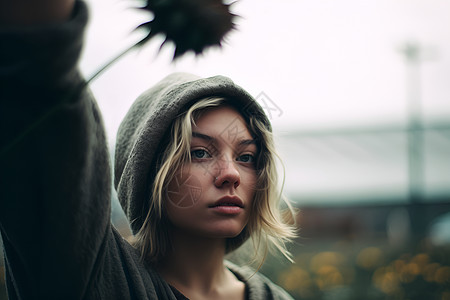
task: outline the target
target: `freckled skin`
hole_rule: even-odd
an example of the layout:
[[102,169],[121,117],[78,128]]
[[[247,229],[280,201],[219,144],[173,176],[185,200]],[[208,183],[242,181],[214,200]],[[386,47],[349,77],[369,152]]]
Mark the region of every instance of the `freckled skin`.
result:
[[188,208],[194,206],[200,198],[202,193],[201,186],[199,179],[189,172],[185,172],[176,175],[169,185],[167,191],[167,198],[171,205],[181,208]]
[[[254,164],[258,150],[249,131],[243,118],[235,109],[225,106],[206,110],[197,120],[193,130],[198,136],[193,134],[191,149],[192,160],[185,168],[182,174],[178,174],[175,179],[170,182],[167,193],[166,209],[170,221],[177,229],[190,234],[213,238],[227,238],[237,236],[248,223],[251,205],[254,195],[256,176]],[[227,196],[238,198],[244,206],[235,214],[222,214],[211,208],[218,200]]]

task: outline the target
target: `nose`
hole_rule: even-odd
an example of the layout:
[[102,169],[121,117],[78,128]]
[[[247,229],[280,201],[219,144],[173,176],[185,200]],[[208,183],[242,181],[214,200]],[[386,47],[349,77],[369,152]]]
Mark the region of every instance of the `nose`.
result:
[[214,183],[216,187],[230,186],[234,186],[236,189],[240,184],[240,174],[238,169],[233,161],[225,158],[222,158],[217,161],[218,168]]

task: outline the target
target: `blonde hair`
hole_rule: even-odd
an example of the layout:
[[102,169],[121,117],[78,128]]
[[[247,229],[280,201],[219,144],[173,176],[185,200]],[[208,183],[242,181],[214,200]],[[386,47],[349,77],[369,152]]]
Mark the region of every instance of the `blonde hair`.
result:
[[[256,163],[257,179],[254,199],[248,224],[237,237],[227,239],[226,252],[228,253],[240,247],[247,239],[251,238],[255,254],[253,258],[253,262],[258,262],[260,267],[264,261],[269,250],[277,249],[287,258],[292,261],[291,256],[286,247],[286,243],[296,236],[295,221],[295,212],[291,204],[283,196],[278,181],[278,174],[275,159],[280,157],[276,154],[271,130],[260,120],[251,114],[245,115],[241,113],[246,120],[249,131],[256,138],[259,151]],[[179,169],[184,168],[185,164],[191,160],[190,149],[192,134],[192,128],[201,113],[207,109],[229,104],[224,98],[213,97],[197,101],[186,111],[175,119],[171,129],[170,137],[158,160],[157,166],[158,170],[152,186],[148,213],[141,228],[135,237],[133,244],[140,252],[143,259],[150,263],[158,262],[170,248],[169,227],[169,223],[164,211],[165,191]],[[283,203],[285,209],[280,209]]]

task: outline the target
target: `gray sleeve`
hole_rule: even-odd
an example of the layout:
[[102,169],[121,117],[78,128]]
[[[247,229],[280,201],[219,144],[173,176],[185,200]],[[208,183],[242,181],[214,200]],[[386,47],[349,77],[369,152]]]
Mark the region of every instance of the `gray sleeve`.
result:
[[110,219],[110,168],[103,127],[97,106],[88,90],[84,87],[84,81],[78,71],[77,66],[84,38],[84,31],[87,21],[87,6],[82,2],[77,2],[71,19],[64,24],[25,28],[0,28],[0,226],[5,252],[8,292],[11,298],[30,299],[81,299],[98,265],[97,258],[107,235]]

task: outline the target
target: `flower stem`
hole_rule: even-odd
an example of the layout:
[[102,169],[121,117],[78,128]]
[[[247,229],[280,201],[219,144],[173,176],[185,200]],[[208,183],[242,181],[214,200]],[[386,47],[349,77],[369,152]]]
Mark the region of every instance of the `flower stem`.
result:
[[90,77],[86,82],[86,85],[90,84],[93,81],[106,70],[110,67],[115,63],[129,52],[134,49],[136,48],[136,46],[142,41],[140,41],[138,42],[132,46],[127,48],[119,54],[105,64],[101,67],[92,75]]

